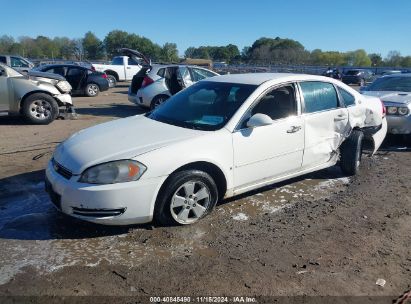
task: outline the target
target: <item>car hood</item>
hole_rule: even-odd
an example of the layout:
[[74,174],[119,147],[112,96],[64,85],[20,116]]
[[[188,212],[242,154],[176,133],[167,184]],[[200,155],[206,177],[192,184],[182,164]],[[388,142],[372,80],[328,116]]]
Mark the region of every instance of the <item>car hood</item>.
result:
[[76,175],[82,173],[85,169],[98,164],[111,161],[123,159],[130,159],[142,154],[194,137],[202,135],[207,132],[183,128],[163,123],[147,118],[143,115],[138,115],[105,123],[89,128],[83,130],[73,135],[57,147],[53,156],[56,161]]
[[43,72],[31,70],[32,71],[29,71],[27,75],[33,78],[33,77],[38,78],[47,78],[57,80],[64,80],[66,79],[62,76],[57,74],[45,72]]
[[407,104],[411,102],[411,93],[405,92],[385,91],[365,91],[361,93],[369,96],[379,97],[383,102],[391,102],[396,103]]

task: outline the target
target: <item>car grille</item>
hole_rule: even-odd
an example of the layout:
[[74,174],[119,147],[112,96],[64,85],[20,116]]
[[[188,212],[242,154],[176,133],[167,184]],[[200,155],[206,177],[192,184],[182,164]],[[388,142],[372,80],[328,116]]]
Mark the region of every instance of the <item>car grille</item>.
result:
[[72,176],[73,175],[71,171],[67,169],[55,161],[53,157],[52,162],[52,164],[55,171],[60,175],[67,179],[70,179]]

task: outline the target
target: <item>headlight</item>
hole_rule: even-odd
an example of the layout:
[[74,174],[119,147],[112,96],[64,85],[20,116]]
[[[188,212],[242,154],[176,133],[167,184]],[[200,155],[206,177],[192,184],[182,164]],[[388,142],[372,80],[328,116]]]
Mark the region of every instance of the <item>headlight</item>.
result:
[[398,114],[401,115],[407,115],[409,112],[408,108],[404,107],[399,107],[398,110]]
[[392,115],[396,114],[398,109],[396,108],[398,107],[394,107],[390,106],[388,107],[387,108],[387,113]]
[[121,161],[116,161],[100,164],[89,168],[84,171],[81,176],[79,182],[83,183],[96,184],[110,184],[126,182],[134,181],[138,180],[147,169],[144,165],[136,161],[132,160],[119,160]]
[[70,92],[72,88],[70,84],[66,81],[59,81],[56,85],[61,92],[66,93]]

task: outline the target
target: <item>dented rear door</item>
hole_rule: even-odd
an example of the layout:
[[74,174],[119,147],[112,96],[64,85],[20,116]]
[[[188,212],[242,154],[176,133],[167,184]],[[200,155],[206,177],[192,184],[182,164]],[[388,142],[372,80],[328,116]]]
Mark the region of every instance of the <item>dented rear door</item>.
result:
[[344,107],[341,104],[333,84],[319,81],[299,82],[304,107],[305,131],[305,144],[303,160],[303,168],[307,168],[323,164],[329,161],[335,154],[346,135],[350,132],[348,110]]

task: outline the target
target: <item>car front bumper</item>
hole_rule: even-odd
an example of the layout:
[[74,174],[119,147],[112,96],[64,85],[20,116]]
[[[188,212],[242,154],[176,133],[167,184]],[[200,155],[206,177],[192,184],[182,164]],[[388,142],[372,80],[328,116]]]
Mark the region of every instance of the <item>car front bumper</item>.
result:
[[55,98],[59,100],[59,101],[65,105],[73,105],[72,98],[70,94],[60,94],[58,95],[54,95]]
[[388,133],[393,134],[402,134],[406,135],[407,134],[411,134],[411,114],[409,114],[404,116],[394,115],[387,115],[388,129]]
[[80,183],[77,181],[80,176],[74,175],[68,179],[55,171],[50,160],[46,170],[46,189],[54,205],[62,212],[68,215],[90,222],[107,225],[127,225],[145,223],[152,221],[155,201],[158,192],[166,177],[153,178],[132,182],[113,184],[97,185]]

